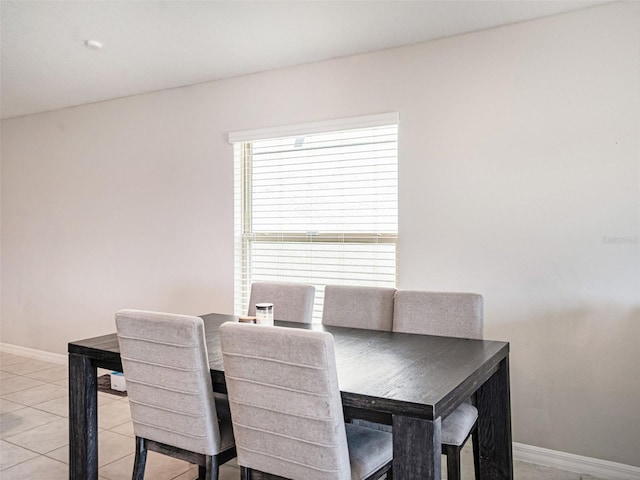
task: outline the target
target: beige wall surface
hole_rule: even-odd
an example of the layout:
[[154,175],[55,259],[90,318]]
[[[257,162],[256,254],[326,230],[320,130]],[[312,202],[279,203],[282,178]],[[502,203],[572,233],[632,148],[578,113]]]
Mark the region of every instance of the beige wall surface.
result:
[[637,346],[640,331],[640,3],[630,1],[423,44],[2,121],[2,342],[64,354],[67,341],[114,331],[113,313],[120,308],[152,309],[192,314],[233,311],[233,158],[226,136],[233,131],[394,111],[400,113],[400,193],[399,288],[470,291],[485,295],[486,337],[510,341],[514,441],[640,467],[640,354]]

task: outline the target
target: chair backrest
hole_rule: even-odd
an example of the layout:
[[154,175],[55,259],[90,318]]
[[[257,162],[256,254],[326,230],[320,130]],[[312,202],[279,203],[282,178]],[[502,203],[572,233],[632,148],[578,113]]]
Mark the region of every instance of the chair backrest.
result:
[[227,322],[220,327],[220,335],[226,380],[239,465],[287,478],[317,480],[349,480],[351,475],[343,414],[336,369],[333,337],[327,332]]
[[326,325],[388,331],[392,329],[395,288],[346,286],[327,285],[325,289],[322,323]]
[[398,290],[395,297],[393,328],[393,332],[400,332],[457,337],[479,339],[483,338],[483,297],[477,294],[469,293],[444,292],[408,291]]
[[304,323],[311,323],[312,319],[314,298],[315,294],[315,287],[309,285],[279,282],[256,282],[251,285],[251,292],[248,310],[248,315],[255,316],[256,312],[255,304],[260,303],[274,303],[274,316],[276,320],[279,320]]
[[220,437],[204,334],[203,320],[197,317],[131,310],[123,310],[116,313],[117,332],[135,436],[147,439],[205,455],[217,455],[220,449]]

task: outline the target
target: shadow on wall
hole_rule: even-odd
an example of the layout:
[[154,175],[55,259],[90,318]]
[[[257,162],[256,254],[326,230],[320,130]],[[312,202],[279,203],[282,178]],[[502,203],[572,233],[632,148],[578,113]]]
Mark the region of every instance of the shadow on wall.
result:
[[503,323],[489,321],[485,328],[485,338],[510,341],[511,385],[514,441],[559,451],[636,466],[640,466],[638,447],[640,442],[640,350],[638,343],[640,336],[640,305],[629,308],[618,305],[593,304],[583,308],[542,312],[512,313],[500,316],[513,321]]

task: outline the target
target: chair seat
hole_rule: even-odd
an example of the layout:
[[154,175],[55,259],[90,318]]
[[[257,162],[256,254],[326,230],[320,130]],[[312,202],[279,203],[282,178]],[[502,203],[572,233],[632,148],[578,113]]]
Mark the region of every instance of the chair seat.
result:
[[371,428],[350,424],[346,424],[346,433],[348,446],[352,480],[362,480],[367,478],[392,460],[393,454],[392,434],[390,433]]
[[[469,403],[463,403],[442,421],[441,430],[441,440],[442,444],[447,445],[462,446],[468,437],[478,417],[477,409]],[[392,432],[391,425],[380,424],[365,420],[359,419],[354,419],[352,424],[387,432]]]
[[442,421],[441,434],[441,440],[443,444],[459,446],[463,445],[470,433],[478,417],[478,412],[475,406],[468,403],[462,403],[449,415]]

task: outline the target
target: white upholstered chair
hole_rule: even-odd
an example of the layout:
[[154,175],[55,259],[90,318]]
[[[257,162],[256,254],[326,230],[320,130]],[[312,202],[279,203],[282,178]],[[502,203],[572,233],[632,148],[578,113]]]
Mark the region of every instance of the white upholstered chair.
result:
[[131,310],[124,310],[116,313],[117,332],[123,368],[126,379],[134,431],[136,438],[136,451],[133,480],[143,480],[147,449],[178,458],[199,465],[199,479],[213,480],[218,478],[218,466],[236,456],[228,405],[219,404],[217,408],[213,393],[202,319],[197,317]]
[[[483,296],[470,293],[444,292],[408,291],[398,290],[395,296],[393,322],[393,331],[398,332],[482,339],[483,335]],[[471,434],[473,436],[473,449],[476,478],[478,478],[478,438],[476,425],[478,416],[477,408],[469,402],[462,404],[442,421],[441,432],[443,451],[447,458],[447,480],[458,480],[460,476],[460,451]]]
[[309,285],[279,282],[254,282],[251,286],[251,291],[248,310],[248,316],[255,316],[257,303],[274,303],[274,315],[276,320],[306,323],[311,323],[312,319],[314,298],[315,294],[315,287]]
[[477,339],[483,339],[483,297],[478,294],[468,293],[446,292],[410,291],[400,290],[396,293],[394,304],[393,331],[399,332],[446,336]]
[[343,286],[328,285],[325,289],[322,322],[325,325],[388,331],[392,330],[395,288],[373,287]]
[[227,387],[242,479],[261,478],[304,480],[352,480],[377,479],[386,473],[391,479],[392,437],[390,433],[344,423],[336,369],[333,336],[326,332],[289,328],[233,323],[227,322],[220,327],[220,335]]

